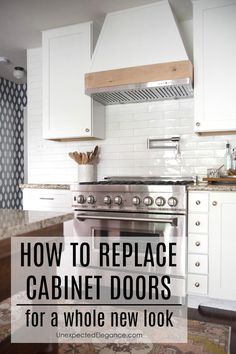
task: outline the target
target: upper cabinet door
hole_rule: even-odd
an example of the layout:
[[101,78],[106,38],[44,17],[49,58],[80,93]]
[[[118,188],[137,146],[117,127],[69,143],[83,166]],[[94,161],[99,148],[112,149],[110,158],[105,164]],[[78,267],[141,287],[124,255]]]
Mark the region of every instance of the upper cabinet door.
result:
[[236,60],[236,0],[199,0],[194,3],[194,42],[195,92],[195,132],[203,132],[236,131],[236,92],[235,88],[236,76],[235,66]]
[[85,95],[84,80],[84,75],[89,69],[92,51],[92,23],[90,22],[51,30],[43,32],[43,137],[47,139],[87,138],[103,138],[103,133],[100,127],[98,132],[96,129],[97,124],[93,124],[93,119],[104,120],[100,115],[101,110],[96,118],[96,114],[93,102],[90,97]]

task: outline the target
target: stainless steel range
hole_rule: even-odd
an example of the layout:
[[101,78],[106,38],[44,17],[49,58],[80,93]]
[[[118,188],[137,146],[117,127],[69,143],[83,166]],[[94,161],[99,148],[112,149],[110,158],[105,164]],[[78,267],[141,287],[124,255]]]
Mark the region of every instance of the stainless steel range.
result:
[[186,186],[194,182],[194,177],[184,178],[166,178],[154,177],[150,178],[126,177],[108,177],[99,182],[85,183],[76,184],[71,186],[73,201],[73,208],[76,216],[75,223],[76,234],[80,236],[89,236],[101,238],[103,236],[110,237],[135,236],[163,236],[167,237],[174,236],[186,236],[187,230],[187,193]]

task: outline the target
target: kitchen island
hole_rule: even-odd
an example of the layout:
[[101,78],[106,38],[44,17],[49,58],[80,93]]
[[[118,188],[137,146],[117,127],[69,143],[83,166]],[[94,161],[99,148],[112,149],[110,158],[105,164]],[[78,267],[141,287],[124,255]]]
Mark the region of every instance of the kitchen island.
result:
[[[37,236],[40,236],[44,234],[49,231],[48,228],[51,228],[51,232],[55,227],[60,228],[63,224],[65,222],[73,219],[73,213],[50,212],[34,211],[29,211],[6,209],[0,209],[0,241],[9,237],[19,235],[23,236],[31,232],[33,237],[35,232],[38,233]],[[50,234],[49,234],[49,236],[55,236]],[[62,236],[62,232],[60,235]]]
[[44,212],[40,211],[29,211],[5,209],[0,209],[0,263],[1,261],[0,274],[1,283],[0,288],[0,301],[10,297],[10,266],[11,244],[11,236],[30,236],[34,237],[49,236],[63,236],[63,223],[67,221],[72,220],[74,216],[73,213]]
[[[3,311],[2,315],[6,317],[4,311],[6,312],[6,306],[10,303],[11,291],[11,236],[42,237],[63,236],[63,223],[73,219],[73,213],[44,212],[40,211],[29,211],[5,209],[0,209],[0,260],[1,264],[0,271],[0,277],[1,281],[0,286],[0,316],[1,314],[1,303],[2,305]],[[57,345],[37,344],[11,344],[10,339],[10,322],[8,328],[0,326],[0,350],[1,354],[7,353],[8,354],[15,354],[22,353],[26,354],[41,353],[57,353]]]

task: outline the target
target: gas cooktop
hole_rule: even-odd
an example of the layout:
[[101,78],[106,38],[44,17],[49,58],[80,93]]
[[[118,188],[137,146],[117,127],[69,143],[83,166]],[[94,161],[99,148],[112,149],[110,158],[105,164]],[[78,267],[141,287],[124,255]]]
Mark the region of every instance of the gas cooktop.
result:
[[97,182],[83,182],[79,184],[83,185],[186,185],[194,183],[197,180],[193,177],[106,177],[102,180]]
[[193,182],[185,181],[127,181],[125,180],[121,181],[119,180],[107,181],[101,180],[103,181],[93,182],[82,182],[79,184],[84,185],[187,185],[195,182],[191,181]]
[[187,209],[187,193],[186,186],[197,181],[192,177],[106,177],[103,181],[95,182],[80,183],[71,186],[73,201],[73,207],[77,210],[97,210],[139,212],[155,212],[172,213],[177,212],[185,213]]

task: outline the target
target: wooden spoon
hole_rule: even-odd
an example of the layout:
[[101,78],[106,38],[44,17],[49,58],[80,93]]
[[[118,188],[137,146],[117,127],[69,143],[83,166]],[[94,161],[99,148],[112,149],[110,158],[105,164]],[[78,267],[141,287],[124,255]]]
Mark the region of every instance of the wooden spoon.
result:
[[91,162],[95,162],[94,161],[97,155],[98,151],[98,146],[95,146],[95,147],[91,154],[90,159]]
[[94,157],[96,157],[98,152],[98,146],[95,146],[94,151]]
[[79,164],[83,163],[81,161],[81,154],[82,153],[78,152],[73,153],[75,154],[76,162]]
[[73,152],[70,152],[69,155],[69,157],[75,161],[76,161],[75,157]]
[[91,165],[93,158],[93,151],[89,153],[88,159],[88,163],[90,163]]

